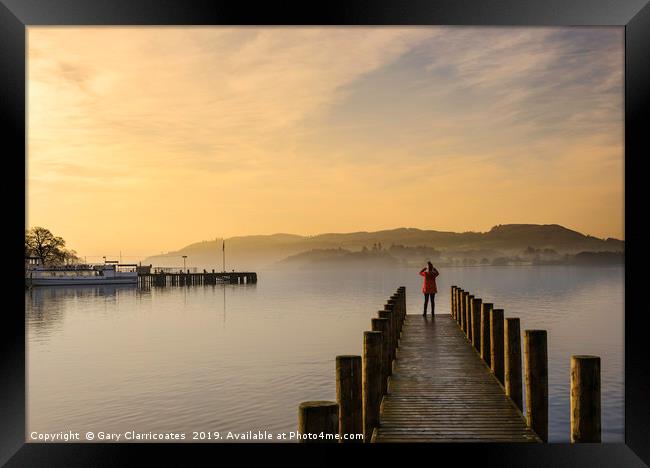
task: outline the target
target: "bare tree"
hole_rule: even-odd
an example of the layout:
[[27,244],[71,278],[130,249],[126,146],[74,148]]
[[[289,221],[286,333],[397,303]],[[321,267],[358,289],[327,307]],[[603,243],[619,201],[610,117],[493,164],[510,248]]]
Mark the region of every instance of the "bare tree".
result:
[[48,229],[41,227],[34,227],[26,231],[25,238],[25,255],[36,256],[40,257],[45,265],[71,263],[79,261],[75,251],[71,250],[65,249],[65,240],[53,234]]

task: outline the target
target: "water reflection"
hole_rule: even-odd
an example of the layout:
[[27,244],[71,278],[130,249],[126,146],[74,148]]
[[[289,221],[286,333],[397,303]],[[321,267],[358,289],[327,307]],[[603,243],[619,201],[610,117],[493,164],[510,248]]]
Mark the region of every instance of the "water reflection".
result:
[[26,312],[26,320],[31,329],[36,332],[55,326],[64,318],[66,307],[60,307],[61,304],[77,304],[87,302],[99,303],[103,300],[105,304],[118,304],[121,298],[128,296],[134,297],[138,292],[137,285],[69,285],[67,286],[40,286],[27,289],[25,294]]

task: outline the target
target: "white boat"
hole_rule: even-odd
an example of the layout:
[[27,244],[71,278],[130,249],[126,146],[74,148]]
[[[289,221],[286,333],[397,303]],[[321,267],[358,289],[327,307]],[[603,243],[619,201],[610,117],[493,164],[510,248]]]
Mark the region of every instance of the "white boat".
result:
[[27,286],[87,285],[110,284],[137,284],[138,275],[136,264],[121,264],[117,262],[107,262],[103,264],[96,265],[84,264],[49,267],[43,266],[38,257],[29,257],[26,262],[25,278]]

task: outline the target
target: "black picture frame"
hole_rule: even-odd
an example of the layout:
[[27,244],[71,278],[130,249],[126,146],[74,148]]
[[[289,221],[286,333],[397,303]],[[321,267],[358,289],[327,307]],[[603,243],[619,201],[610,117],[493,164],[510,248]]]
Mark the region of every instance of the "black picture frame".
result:
[[[650,463],[650,353],[647,346],[646,306],[635,307],[634,300],[643,290],[644,277],[632,274],[636,265],[643,267],[644,253],[640,238],[642,218],[642,161],[649,154],[647,145],[650,71],[650,6],[646,0],[439,0],[384,1],[343,0],[324,2],[262,2],[258,4],[201,0],[0,0],[0,126],[5,132],[4,159],[15,163],[3,183],[5,190],[5,212],[9,211],[12,219],[6,222],[5,231],[11,243],[6,262],[11,266],[3,281],[11,301],[4,309],[1,345],[0,416],[0,463],[9,466],[112,466],[132,463],[133,457],[146,455],[148,461],[163,460],[165,465],[186,463],[186,458],[197,454],[219,463],[226,454],[238,456],[254,452],[237,444],[47,444],[25,443],[25,357],[23,261],[18,244],[24,238],[25,199],[16,194],[25,193],[25,134],[25,47],[26,27],[34,25],[426,25],[556,25],[560,26],[605,25],[625,27],[625,318],[625,444],[559,444],[537,445],[493,444],[449,444],[398,446],[337,445],[319,449],[319,460],[342,460],[351,453],[383,457],[390,452],[411,463],[418,463],[416,456],[426,463],[451,462],[506,466],[643,466]],[[318,449],[314,446],[257,444],[254,451],[287,452],[287,457],[311,464],[301,451]]]

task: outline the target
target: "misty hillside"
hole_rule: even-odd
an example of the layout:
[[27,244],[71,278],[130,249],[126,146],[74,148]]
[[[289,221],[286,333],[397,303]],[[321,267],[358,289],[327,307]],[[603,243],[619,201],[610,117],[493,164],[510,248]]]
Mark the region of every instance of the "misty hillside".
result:
[[[613,239],[602,239],[582,234],[559,225],[510,224],[495,226],[487,232],[467,232],[461,233],[404,228],[371,232],[329,233],[312,236],[285,234],[241,236],[226,239],[226,270],[255,270],[288,266],[293,262],[282,262],[289,257],[314,250],[343,249],[352,252],[375,248],[380,251],[393,248],[390,254],[406,265],[412,261],[423,261],[418,255],[431,256],[433,252],[427,252],[426,248],[435,249],[439,257],[462,259],[466,258],[485,263],[495,258],[517,255],[529,249],[550,252],[554,255],[575,254],[581,252],[624,252],[624,241]],[[142,263],[157,266],[182,266],[182,255],[187,255],[187,266],[210,269],[222,270],[222,239],[191,244],[179,250],[144,259]],[[419,253],[413,248],[426,249]],[[354,262],[363,257],[356,256]]]
[[401,262],[395,257],[385,250],[379,251],[371,251],[367,250],[357,251],[352,251],[340,248],[338,249],[317,249],[311,250],[290,256],[277,263],[277,267],[288,267],[302,269],[336,267],[343,266],[347,268],[364,267],[390,267],[399,266]]

